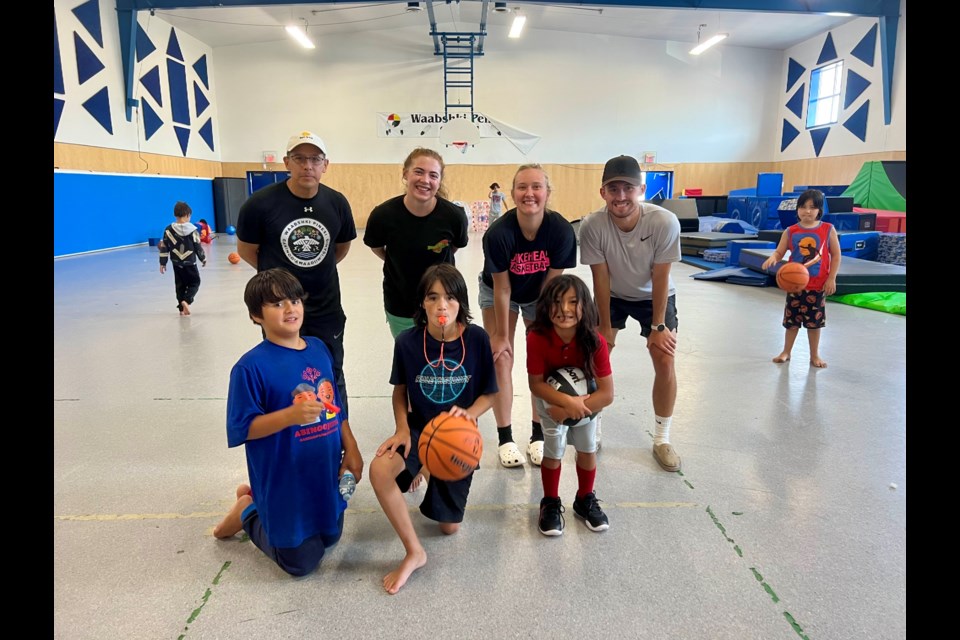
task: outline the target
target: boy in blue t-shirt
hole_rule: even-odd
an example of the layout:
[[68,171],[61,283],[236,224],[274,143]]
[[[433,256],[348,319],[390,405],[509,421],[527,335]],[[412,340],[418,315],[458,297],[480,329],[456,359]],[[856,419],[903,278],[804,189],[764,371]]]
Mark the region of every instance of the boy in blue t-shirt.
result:
[[[327,549],[337,542],[342,534],[345,503],[338,490],[339,477],[348,469],[360,481],[364,464],[335,385],[323,383],[335,379],[331,354],[319,338],[299,336],[304,317],[303,300],[306,295],[298,279],[282,268],[273,268],[256,274],[247,284],[243,297],[252,321],[262,327],[266,339],[242,356],[231,370],[227,406],[228,447],[245,445],[250,485],[242,484],[237,488],[237,502],[214,530],[216,538],[228,538],[244,529],[256,546],[289,574],[300,577],[315,570]],[[334,404],[323,399],[328,394],[318,392],[321,387],[334,390]]]

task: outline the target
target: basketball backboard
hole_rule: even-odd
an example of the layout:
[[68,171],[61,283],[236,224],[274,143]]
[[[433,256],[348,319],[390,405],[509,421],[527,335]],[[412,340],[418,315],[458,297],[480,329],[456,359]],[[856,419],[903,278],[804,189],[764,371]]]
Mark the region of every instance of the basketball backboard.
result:
[[480,132],[478,127],[467,119],[459,118],[455,118],[441,125],[439,134],[440,142],[447,146],[453,146],[464,153],[468,147],[476,144],[480,139]]

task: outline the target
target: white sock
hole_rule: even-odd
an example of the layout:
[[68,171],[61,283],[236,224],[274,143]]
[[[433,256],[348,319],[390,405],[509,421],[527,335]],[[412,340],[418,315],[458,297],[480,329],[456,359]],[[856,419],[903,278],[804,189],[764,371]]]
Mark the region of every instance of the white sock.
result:
[[669,443],[669,431],[672,419],[672,416],[668,417],[655,416],[656,425],[654,439],[654,445]]

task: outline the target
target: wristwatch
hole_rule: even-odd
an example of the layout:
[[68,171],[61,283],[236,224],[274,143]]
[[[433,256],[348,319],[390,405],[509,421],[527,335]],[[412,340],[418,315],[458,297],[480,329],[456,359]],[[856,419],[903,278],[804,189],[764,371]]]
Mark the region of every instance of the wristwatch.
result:
[[659,325],[654,326],[654,329],[659,332],[663,332],[667,329],[666,325],[663,323],[657,324]]

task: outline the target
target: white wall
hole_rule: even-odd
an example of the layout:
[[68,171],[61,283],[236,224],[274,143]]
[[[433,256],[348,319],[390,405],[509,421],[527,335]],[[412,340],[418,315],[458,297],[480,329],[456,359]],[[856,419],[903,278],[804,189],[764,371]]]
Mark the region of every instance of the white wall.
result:
[[[722,46],[699,59],[672,55],[672,42],[531,30],[520,41],[508,40],[505,33],[492,32],[485,42],[485,55],[475,59],[475,110],[543,138],[526,157],[506,140],[485,138],[462,157],[448,149],[443,155],[448,162],[503,163],[534,161],[557,163],[601,163],[614,154],[656,151],[658,163],[761,161],[772,160],[771,140],[776,133],[777,93],[771,89],[780,82],[782,52]],[[418,143],[436,147],[440,140],[378,138],[376,112],[444,111],[442,59],[433,54],[433,41],[422,28],[323,37],[314,51],[297,50],[295,43],[282,41],[254,46],[221,48],[215,52],[219,103],[244,107],[220,109],[224,161],[259,161],[264,150],[278,150],[292,133],[301,128],[313,129],[326,140],[334,162],[396,162]]]
[[[148,101],[165,123],[147,141],[139,109],[134,111],[132,122],[126,120],[125,98],[116,5],[114,0],[99,0],[103,48],[98,44],[71,11],[87,0],[53,0],[63,74],[65,95],[54,95],[66,101],[54,139],[58,142],[184,157],[171,123],[171,103],[167,81],[166,52],[171,26],[159,19],[142,12],[139,21],[157,49],[134,66],[134,98]],[[186,70],[191,127],[186,157],[208,160],[220,160],[214,57],[211,49],[183,31],[176,31]],[[206,54],[210,89],[206,94],[211,104],[197,119],[192,81],[197,77],[191,65],[202,56]],[[81,85],[78,78],[75,35],[83,41],[106,67]],[[112,136],[83,107],[84,102],[104,87],[108,88],[112,128]],[[159,66],[163,101],[162,107],[153,100],[138,79],[155,66]],[[212,114],[214,149],[210,149],[196,131]]]
[[[757,162],[815,157],[812,145],[800,125],[801,137],[780,154],[781,123],[789,95],[784,92],[789,55],[812,69],[824,37],[814,38],[785,52],[720,45],[697,59],[684,53],[689,44],[530,29],[518,40],[507,39],[505,28],[492,27],[485,42],[485,56],[475,58],[475,110],[543,137],[526,157],[506,140],[485,138],[462,156],[451,148],[442,150],[438,138],[382,139],[377,135],[377,112],[443,112],[442,58],[433,54],[433,40],[422,27],[321,37],[316,50],[299,49],[292,41],[212,50],[184,32],[176,31],[187,64],[188,93],[193,118],[192,62],[207,54],[215,150],[208,149],[195,131],[206,118],[195,119],[186,156],[199,159],[260,163],[264,151],[283,151],[284,140],[302,128],[314,129],[328,144],[335,163],[397,163],[416,143],[440,149],[449,163],[602,163],[613,154],[655,152],[659,165],[679,162]],[[138,18],[158,49],[136,67],[135,97],[151,102],[167,123],[148,141],[137,113],[133,122],[125,121],[123,80],[114,0],[99,0],[104,42],[102,50],[80,27],[71,10],[84,0],[54,0],[67,101],[54,141],[183,157],[170,123],[170,96],[156,105],[139,82],[140,76],[157,63],[166,88],[165,53],[170,26],[145,12]],[[892,125],[884,126],[879,78],[870,75],[871,69],[855,69],[874,83],[860,100],[871,99],[866,144],[839,126],[830,134],[820,156],[906,149],[905,0],[894,72]],[[74,32],[90,46],[107,67],[83,85],[76,80]],[[112,109],[113,136],[104,131],[82,107],[83,101],[107,85]],[[873,21],[859,18],[831,32],[840,55],[846,54]],[[872,74],[880,74],[879,52]]]
[[[903,12],[899,20],[891,99],[891,125],[884,125],[882,66],[880,51],[880,35],[878,31],[873,67],[849,54],[853,49],[878,21],[861,17],[830,31],[837,55],[844,63],[842,92],[846,90],[847,73],[852,70],[870,82],[870,86],[847,108],[841,108],[838,122],[831,127],[818,157],[824,157],[890,151],[906,150],[906,75],[905,0],[902,1]],[[790,49],[785,52],[779,89],[780,116],[777,120],[776,148],[776,160],[792,160],[816,157],[814,146],[805,125],[810,86],[810,72],[819,66],[817,62],[827,36],[822,34]],[[844,121],[866,102],[870,101],[867,119],[866,140],[862,140],[843,126]],[[801,84],[805,84],[803,118],[799,118],[784,106]],[[786,89],[787,71],[790,57],[807,69],[804,75],[790,88]],[[780,153],[783,119],[800,131],[800,135]]]

